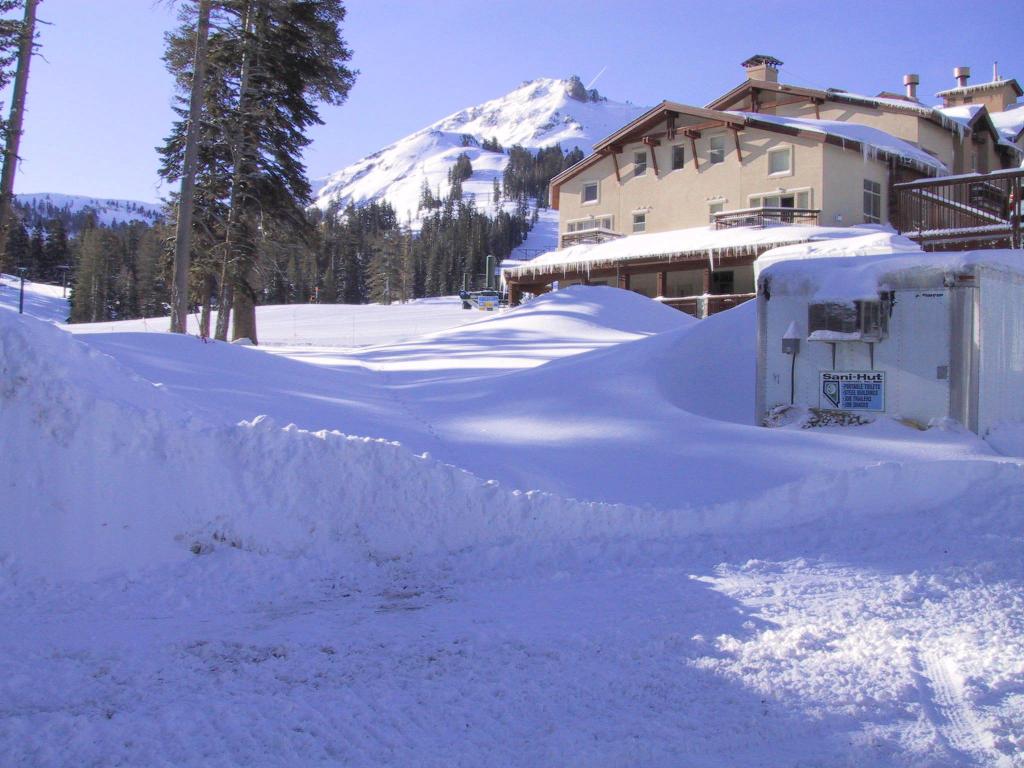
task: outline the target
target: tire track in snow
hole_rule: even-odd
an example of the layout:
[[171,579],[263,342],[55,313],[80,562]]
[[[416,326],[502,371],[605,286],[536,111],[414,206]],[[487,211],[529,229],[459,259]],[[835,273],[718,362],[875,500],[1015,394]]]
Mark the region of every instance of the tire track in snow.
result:
[[935,652],[928,652],[918,655],[911,673],[919,692],[922,708],[935,730],[938,739],[950,756],[956,759],[956,764],[980,766],[1006,765],[1005,756],[993,752],[986,745],[986,731],[978,721],[972,708],[964,697],[962,677],[954,661]]

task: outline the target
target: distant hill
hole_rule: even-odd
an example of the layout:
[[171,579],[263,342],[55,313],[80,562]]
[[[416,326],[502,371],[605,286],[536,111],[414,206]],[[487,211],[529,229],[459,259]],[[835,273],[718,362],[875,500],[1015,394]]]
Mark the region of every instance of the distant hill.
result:
[[95,216],[97,223],[108,226],[136,221],[152,224],[163,220],[162,205],[136,200],[110,199],[55,193],[16,194],[14,205],[17,213],[28,230],[40,221],[45,222],[55,219],[61,219],[70,235],[75,235],[81,230],[89,216]]
[[609,100],[585,89],[577,76],[564,79],[545,78],[529,81],[504,96],[454,113],[330,175],[319,190],[315,205],[324,211],[332,205],[364,204],[372,200],[388,200],[402,222],[408,220],[418,229],[418,207],[424,184],[434,193],[447,193],[449,173],[464,152],[472,164],[472,175],[462,183],[464,196],[474,198],[478,211],[494,213],[492,189],[495,178],[500,182],[509,161],[508,149],[516,144],[533,151],[558,144],[565,152],[577,147],[585,154],[589,154],[593,144],[642,114],[645,108]]

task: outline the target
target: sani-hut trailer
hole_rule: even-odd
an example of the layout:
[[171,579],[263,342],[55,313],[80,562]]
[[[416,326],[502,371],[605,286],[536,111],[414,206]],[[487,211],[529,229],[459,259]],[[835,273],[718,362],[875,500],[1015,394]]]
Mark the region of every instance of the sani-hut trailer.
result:
[[910,420],[924,427],[936,419],[952,418],[983,436],[999,422],[1024,420],[1024,250],[989,250],[953,253],[921,253],[779,261],[759,274],[757,289],[758,334],[757,422],[766,423],[781,406],[792,405],[852,414],[867,419],[881,415]]

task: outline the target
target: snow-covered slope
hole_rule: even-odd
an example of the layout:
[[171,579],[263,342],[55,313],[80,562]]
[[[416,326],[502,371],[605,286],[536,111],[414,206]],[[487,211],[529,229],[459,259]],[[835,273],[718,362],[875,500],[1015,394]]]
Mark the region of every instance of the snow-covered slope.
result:
[[56,213],[76,214],[88,208],[94,211],[100,224],[108,226],[118,222],[140,221],[148,223],[152,223],[162,218],[162,205],[134,200],[97,198],[85,196],[54,193],[31,193],[15,195],[18,204],[27,206],[46,218],[50,218]]
[[20,278],[14,275],[0,274],[0,309],[8,309],[17,312],[19,308],[19,302],[23,304],[23,312],[32,317],[56,323],[65,323],[70,313],[70,306],[62,288],[58,286],[26,280],[24,284],[24,298],[21,297],[22,284]]
[[573,80],[544,78],[527,82],[506,95],[448,116],[331,175],[319,192],[316,205],[325,211],[332,204],[343,206],[383,198],[390,202],[401,219],[415,220],[423,182],[435,193],[448,191],[447,171],[464,151],[473,165],[474,174],[463,186],[465,194],[474,197],[479,208],[492,207],[492,181],[500,177],[508,161],[507,154],[482,150],[480,144],[486,139],[496,139],[504,149],[516,144],[535,149],[559,143],[565,152],[577,146],[587,154],[593,144],[641,114],[645,108],[607,100],[579,100],[573,97]]
[[[805,766],[1021,768],[1024,745],[1024,640],[1020,632],[1024,479],[1020,460],[995,456],[969,433],[880,423],[870,427],[769,430],[749,425],[754,344],[752,304],[698,322],[623,290],[578,287],[541,298],[522,308],[413,341],[312,361],[313,350],[287,356],[169,334],[69,335],[49,324],[0,311],[0,750],[8,765],[386,765]],[[389,309],[417,324],[421,307]]]

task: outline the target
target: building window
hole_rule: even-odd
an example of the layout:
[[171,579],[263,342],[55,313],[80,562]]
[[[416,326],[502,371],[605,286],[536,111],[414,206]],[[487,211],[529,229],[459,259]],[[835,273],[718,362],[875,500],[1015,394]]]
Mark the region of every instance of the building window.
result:
[[709,160],[710,164],[714,164],[723,163],[725,159],[725,137],[710,137],[710,143]]
[[676,145],[672,147],[672,170],[677,170],[682,169],[685,165],[685,151],[683,145]]
[[611,216],[592,218],[579,221],[568,222],[566,229],[568,233],[580,232],[601,229],[612,230],[612,218]]
[[864,220],[867,223],[881,223],[881,187],[880,183],[868,180],[864,180],[863,202]]
[[646,213],[633,213],[633,233],[641,233],[646,231]]
[[792,208],[809,209],[811,201],[811,194],[810,190],[803,190],[790,193],[780,193],[750,196],[749,201],[749,207],[754,208],[764,207],[777,208],[781,207]]
[[583,184],[582,199],[583,204],[598,202],[598,198],[599,186],[598,182],[589,182]]
[[720,213],[724,211],[724,201],[717,201],[709,204],[709,221],[714,222],[714,214]]
[[634,176],[636,177],[645,175],[647,167],[647,155],[646,151],[636,151],[634,154]]
[[792,171],[792,157],[791,148],[786,147],[769,150],[768,155],[769,175],[789,175]]

